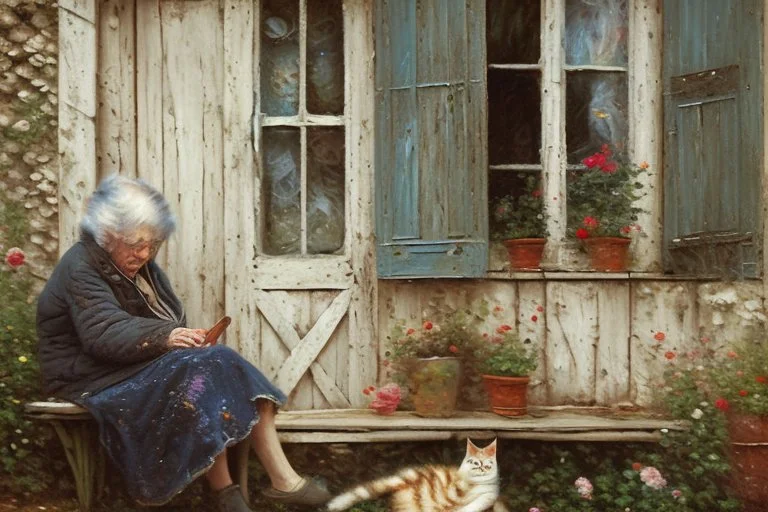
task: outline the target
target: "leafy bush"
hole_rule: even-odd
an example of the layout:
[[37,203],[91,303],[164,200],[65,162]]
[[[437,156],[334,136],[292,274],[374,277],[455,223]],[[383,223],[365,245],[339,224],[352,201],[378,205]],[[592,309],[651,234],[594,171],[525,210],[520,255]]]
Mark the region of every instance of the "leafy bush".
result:
[[535,370],[538,364],[536,355],[531,349],[528,343],[521,341],[517,333],[513,332],[507,325],[501,325],[497,332],[483,348],[480,364],[480,371],[485,374],[497,376],[516,377],[525,377]]
[[0,201],[0,243],[3,259],[0,263],[0,292],[3,298],[3,305],[0,309],[0,348],[4,352],[0,362],[0,455],[0,491],[19,493],[27,491],[38,491],[47,487],[55,480],[51,470],[63,469],[63,464],[52,463],[48,456],[49,442],[53,437],[50,427],[31,421],[23,415],[23,402],[39,399],[41,395],[39,373],[36,354],[35,303],[32,297],[32,281],[23,269],[12,269],[5,259],[6,253],[10,247],[22,245],[26,223],[22,211],[6,200]]
[[525,178],[525,185],[521,193],[507,195],[496,200],[492,206],[491,227],[491,235],[494,240],[500,240],[526,238],[545,238],[548,234],[546,226],[546,215],[544,209],[542,193],[534,176],[530,175]]

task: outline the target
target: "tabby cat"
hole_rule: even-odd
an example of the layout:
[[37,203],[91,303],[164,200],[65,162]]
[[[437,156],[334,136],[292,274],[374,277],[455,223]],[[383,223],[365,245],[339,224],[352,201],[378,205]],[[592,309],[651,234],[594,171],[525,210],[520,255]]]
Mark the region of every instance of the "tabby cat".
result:
[[392,512],[481,512],[491,509],[495,512],[506,512],[507,508],[498,500],[499,492],[498,469],[496,461],[496,440],[484,448],[478,448],[467,438],[467,450],[464,460],[458,468],[438,465],[428,465],[400,470],[396,474],[366,483],[351,489],[333,498],[326,507],[330,511],[342,511],[359,502],[377,498],[387,494],[392,494],[390,503]]

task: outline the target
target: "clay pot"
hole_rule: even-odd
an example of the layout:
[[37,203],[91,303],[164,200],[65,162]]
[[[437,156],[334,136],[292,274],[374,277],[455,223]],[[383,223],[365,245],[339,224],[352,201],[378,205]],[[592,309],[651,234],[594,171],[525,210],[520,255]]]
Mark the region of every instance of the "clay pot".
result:
[[409,388],[415,413],[420,416],[429,417],[450,417],[455,413],[462,371],[461,362],[458,358],[448,357],[436,357],[415,360],[409,372]]
[[728,430],[731,443],[732,483],[734,489],[744,502],[745,512],[765,511],[764,505],[768,502],[768,416],[743,415],[732,413],[728,415]]
[[511,239],[502,241],[507,248],[511,271],[526,271],[539,270],[546,239],[542,238],[522,238],[520,239]]
[[505,416],[523,416],[527,414],[527,396],[529,377],[508,377],[489,375],[482,375],[484,383],[489,399],[492,411],[497,414]]
[[629,259],[629,246],[631,242],[630,238],[614,237],[591,237],[583,240],[590,258],[590,266],[593,270],[607,272],[622,272],[627,271]]

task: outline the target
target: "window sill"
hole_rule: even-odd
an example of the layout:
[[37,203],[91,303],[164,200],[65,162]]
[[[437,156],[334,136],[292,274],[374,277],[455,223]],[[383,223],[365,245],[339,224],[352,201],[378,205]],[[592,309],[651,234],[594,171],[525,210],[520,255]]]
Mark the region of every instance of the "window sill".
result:
[[598,280],[633,281],[649,280],[660,281],[722,281],[720,277],[709,276],[676,275],[653,272],[607,272],[585,271],[538,271],[520,272],[498,271],[489,271],[485,274],[487,279],[496,280],[541,281],[558,281],[583,280],[594,281]]

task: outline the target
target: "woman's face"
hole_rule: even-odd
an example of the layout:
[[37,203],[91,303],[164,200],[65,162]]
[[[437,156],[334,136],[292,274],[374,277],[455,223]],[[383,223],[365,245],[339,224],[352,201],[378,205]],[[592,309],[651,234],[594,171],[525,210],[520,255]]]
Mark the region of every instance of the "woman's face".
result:
[[157,252],[162,242],[150,228],[142,227],[127,235],[118,235],[110,236],[107,246],[111,258],[120,271],[132,279],[135,276],[141,267],[145,265]]

